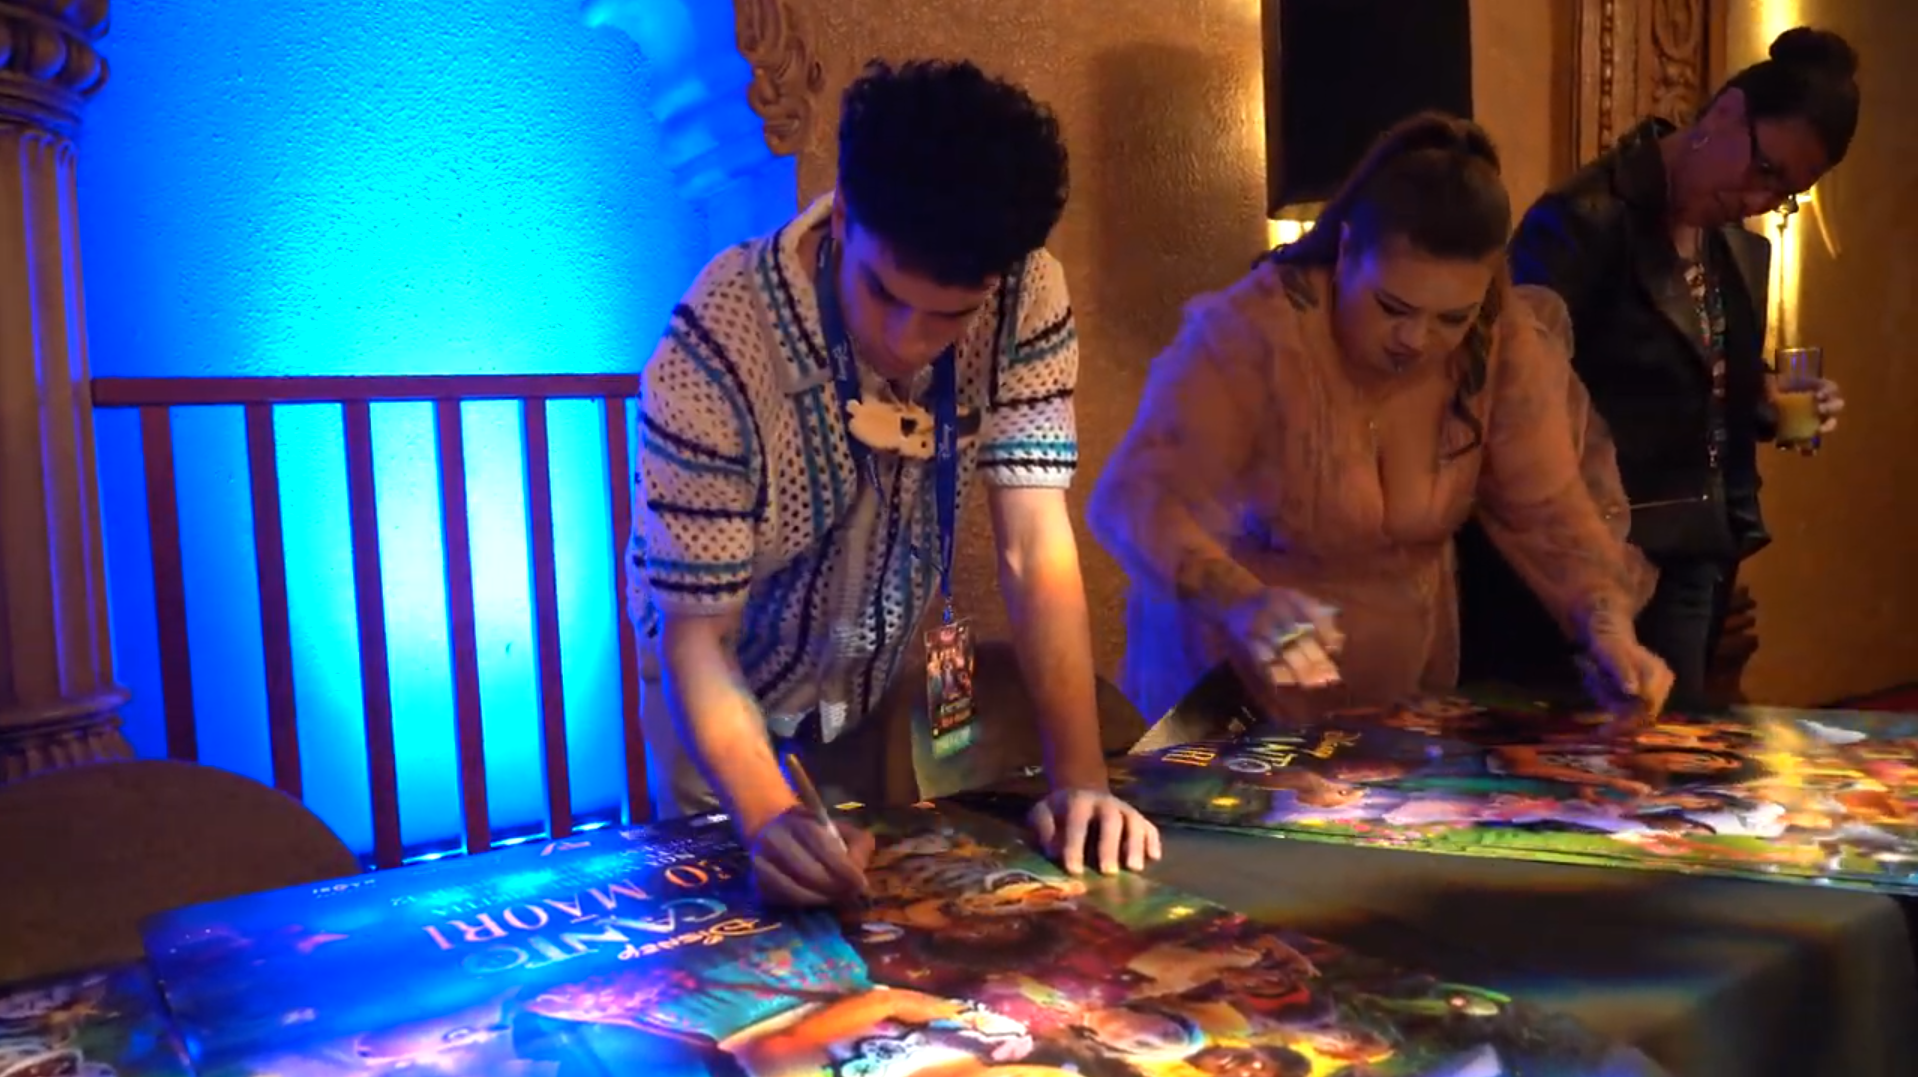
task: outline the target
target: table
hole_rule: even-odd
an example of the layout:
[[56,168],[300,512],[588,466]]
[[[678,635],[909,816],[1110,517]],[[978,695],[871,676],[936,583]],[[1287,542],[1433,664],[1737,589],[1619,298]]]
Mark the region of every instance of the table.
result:
[[[1571,1014],[1603,1034],[1641,1049],[1677,1077],[1856,1076],[1914,1073],[1918,1047],[1909,1019],[1918,1000],[1903,913],[1891,899],[1823,889],[1346,847],[1189,829],[1166,830],[1167,856],[1151,876],[1182,890],[1406,966],[1503,991],[1542,1007]],[[168,1070],[133,1065],[122,1070],[157,1077]]]
[[[1912,962],[1902,913],[1891,899],[1828,890],[1345,847],[1176,828],[1166,832],[1166,858],[1149,874],[1181,889],[1404,964],[1487,986],[1577,1017],[1598,1031],[1642,1050],[1676,1077],[1906,1074],[1914,1070]],[[154,1052],[151,1038],[107,1028],[89,1046],[109,1048],[125,1072],[152,1077],[180,1074]],[[148,989],[136,971],[123,989],[135,999]],[[145,1025],[152,1011],[144,999],[131,1012]],[[144,1059],[119,1053],[144,1039]]]
[[[1415,967],[1433,969],[1579,1018],[1597,1031],[1642,1050],[1679,1077],[1854,1077],[1918,1073],[1918,981],[1905,909],[1893,898],[1807,885],[1749,882],[1629,869],[1605,869],[1317,843],[1262,834],[1167,828],[1167,858],[1154,873],[1173,885],[1234,908]],[[1035,786],[1014,780],[997,812],[1019,814]],[[1033,747],[1008,734],[1001,767],[1029,764]]]
[[1828,889],[1370,849],[1187,829],[1166,831],[1166,856],[1152,875],[1203,897],[1363,950],[1496,989],[1579,1018],[1600,1032],[1639,1048],[1678,1077],[1858,1077],[1918,1073],[1918,988],[1905,916],[1892,898]]
[[[34,1073],[73,1072],[101,1063],[131,1077],[185,1077],[168,1050],[173,1028],[187,1034],[195,1061],[207,1074],[363,1072],[361,1059],[459,1073],[554,1077],[592,1072],[704,1074],[716,1055],[789,1067],[824,1045],[836,1052],[908,1046],[897,1025],[933,1036],[910,1046],[937,1055],[960,1024],[934,1030],[911,998],[984,997],[1033,1029],[1034,1068],[1092,1063],[1138,1077],[1201,1077],[1191,1036],[1203,1031],[1238,1066],[1247,1052],[1299,1077],[1307,1056],[1242,1042],[1257,1020],[1284,1021],[1299,1049],[1349,1061],[1390,1057],[1429,1070],[1442,1060],[1460,1075],[1496,1059],[1538,1061],[1543,1073],[1654,1077],[1657,1068],[1548,1014],[1510,1012],[1496,995],[1455,983],[1448,970],[1397,968],[1211,913],[1187,894],[1114,878],[1075,892],[1024,851],[1018,831],[901,807],[878,823],[897,842],[887,888],[851,927],[827,917],[765,917],[745,904],[728,823],[710,816],[639,830],[616,829],[177,910],[148,923],[149,962],[104,982],[43,992],[0,991],[0,1069],[24,1062]],[[1310,989],[1294,960],[1322,970]],[[146,968],[168,985],[161,1003]],[[987,1021],[979,1031],[1002,1037],[1007,1029]]]

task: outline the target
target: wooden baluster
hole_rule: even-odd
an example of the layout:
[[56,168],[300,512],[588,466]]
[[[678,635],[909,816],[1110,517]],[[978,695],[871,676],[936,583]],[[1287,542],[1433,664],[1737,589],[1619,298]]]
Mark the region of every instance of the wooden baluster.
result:
[[558,609],[546,399],[534,398],[522,401],[525,474],[531,542],[534,605],[550,836],[556,838],[572,834],[572,823],[563,676]]
[[272,766],[275,786],[293,798],[301,798],[303,787],[297,719],[297,702],[291,644],[290,617],[273,409],[270,403],[249,403],[244,407],[251,491]]
[[639,723],[640,687],[635,630],[626,603],[626,553],[630,537],[633,512],[634,473],[627,423],[626,397],[607,397],[604,401],[613,538],[614,564],[613,580],[620,667],[621,708],[627,782],[627,821],[635,824],[651,817],[651,804],[648,790],[645,748]]
[[343,405],[350,520],[366,742],[376,865],[382,868],[399,866],[404,855],[398,802],[396,752],[386,636],[375,479],[369,402],[352,400]]
[[444,556],[454,688],[457,745],[466,849],[469,854],[491,849],[482,709],[477,652],[476,623],[463,440],[462,405],[456,398],[436,401],[439,479],[442,505]]
[[553,836],[573,831],[554,543],[547,398],[599,399],[605,409],[616,567],[615,586],[629,819],[648,816],[644,746],[638,730],[639,686],[638,644],[623,604],[624,556],[632,512],[631,439],[626,410],[638,387],[632,375],[492,376],[488,375],[199,379],[96,379],[92,385],[95,407],[133,407],[141,410],[168,754],[188,760],[198,756],[170,406],[245,405],[274,780],[295,796],[303,790],[287,601],[287,571],[272,406],[278,403],[342,404],[369,783],[377,866],[396,866],[404,857],[398,793],[394,719],[385,618],[370,410],[375,401],[434,400],[437,408],[442,506],[463,817],[469,851],[490,848],[468,510],[459,404],[460,399],[518,399],[526,431],[525,464],[549,819]]
[[168,758],[197,762],[197,735],[183,564],[170,408],[162,404],[140,408],[156,622],[161,669],[162,698]]

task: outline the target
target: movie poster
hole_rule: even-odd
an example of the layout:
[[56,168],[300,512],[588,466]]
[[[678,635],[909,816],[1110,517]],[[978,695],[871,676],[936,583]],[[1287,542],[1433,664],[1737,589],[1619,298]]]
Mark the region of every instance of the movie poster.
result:
[[190,1074],[145,967],[136,965],[0,987],[0,1077],[186,1077]]
[[1338,713],[1305,728],[1266,729],[1223,703],[1214,683],[1203,701],[1211,718],[1186,725],[1243,726],[1235,735],[1160,748],[1128,759],[1114,779],[1141,810],[1163,819],[1342,843],[1413,848],[1434,852],[1673,870],[1843,886],[1890,893],[1918,893],[1918,719],[1901,715],[1750,707],[1714,717],[1670,716],[1635,731],[1622,731],[1609,715],[1503,701],[1424,699],[1386,708]]
[[588,1077],[616,1073],[695,1077],[1194,1077],[1206,1075],[1607,1075],[1657,1072],[1649,1063],[1576,1025],[1489,991],[1403,970],[1211,905],[1135,875],[1071,878],[1026,847],[1023,834],[993,820],[922,807],[861,814],[879,838],[868,902],[847,911],[765,911],[752,900],[741,854],[714,817],[591,835],[569,848],[527,846],[346,881],[203,906],[155,920],[148,947],[182,1040],[201,1075],[297,1077],[408,1070],[515,1077]]

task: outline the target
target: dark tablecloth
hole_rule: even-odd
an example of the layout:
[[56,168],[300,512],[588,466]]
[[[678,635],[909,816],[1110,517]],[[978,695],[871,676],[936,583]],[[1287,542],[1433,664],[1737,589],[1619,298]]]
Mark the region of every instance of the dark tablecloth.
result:
[[1918,1074],[1918,985],[1904,913],[1894,899],[1830,889],[1360,848],[1187,829],[1166,830],[1166,857],[1150,874],[1195,894],[1361,950],[1571,1014],[1603,1033],[1637,1047],[1678,1077],[1868,1077]]
[[[1341,846],[1262,835],[1166,827],[1166,858],[1151,875],[1202,897],[1386,959],[1489,988],[1580,1018],[1595,1029],[1644,1052],[1677,1077],[1910,1077],[1918,1074],[1918,977],[1904,908],[1895,899],[1830,888]],[[1009,775],[1041,758],[1028,703],[1011,689],[1010,658],[981,650],[979,683],[1005,698],[981,698],[981,710],[1002,719],[982,726],[989,770]],[[1145,724],[1121,702],[1100,701],[1108,750],[1137,741]],[[1020,815],[1027,797],[1015,794],[990,804],[960,797],[995,814]],[[892,772],[910,774],[902,746],[893,745]],[[1032,791],[1037,782],[1011,780],[1002,789]]]

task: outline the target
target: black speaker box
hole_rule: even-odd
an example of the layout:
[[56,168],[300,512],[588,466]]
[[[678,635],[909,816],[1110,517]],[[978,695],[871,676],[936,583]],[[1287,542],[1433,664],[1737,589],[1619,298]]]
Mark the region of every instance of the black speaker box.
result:
[[1323,201],[1334,193],[1377,136],[1396,122],[1419,111],[1437,110],[1472,118],[1470,0],[1263,0],[1269,210],[1275,217],[1284,206]]

